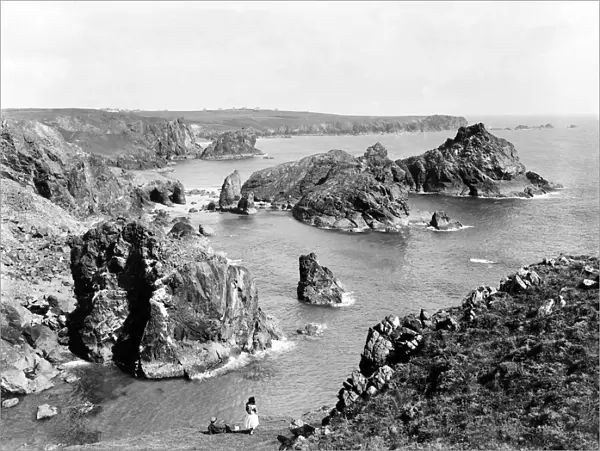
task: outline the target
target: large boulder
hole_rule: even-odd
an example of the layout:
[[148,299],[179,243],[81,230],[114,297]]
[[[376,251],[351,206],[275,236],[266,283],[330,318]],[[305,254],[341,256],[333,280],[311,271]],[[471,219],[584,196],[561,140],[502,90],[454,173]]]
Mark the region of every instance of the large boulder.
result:
[[454,221],[443,211],[435,211],[433,215],[429,224],[432,227],[437,230],[445,231],[452,230],[457,230],[462,228],[462,224],[458,221]]
[[216,160],[239,159],[248,158],[256,156],[264,155],[264,153],[255,147],[256,141],[256,136],[252,133],[242,130],[224,132],[220,135],[208,146],[204,149],[199,158],[206,160]]
[[237,208],[237,212],[241,214],[251,215],[257,213],[257,209],[255,208],[254,199],[254,195],[251,191],[247,193],[244,193],[238,203]]
[[342,303],[344,290],[343,286],[339,280],[333,276],[333,273],[327,268],[320,265],[317,260],[317,256],[313,253],[300,256],[299,263],[300,280],[297,287],[297,291],[298,299],[313,304],[338,304]]
[[219,204],[220,209],[224,211],[233,210],[237,209],[241,196],[241,179],[238,171],[236,169],[233,173],[228,175],[225,179],[222,186],[220,195]]
[[78,306],[70,317],[69,326],[70,336],[69,345],[74,352],[98,363],[113,360],[123,368],[139,376],[154,378],[190,376],[209,370],[227,361],[232,353],[243,351],[252,352],[270,347],[272,340],[281,336],[277,328],[259,307],[257,289],[251,274],[243,267],[230,265],[225,257],[215,255],[200,245],[201,241],[191,238],[184,242],[161,236],[159,232],[139,222],[107,221],[96,226],[73,242],[71,264]]
[[454,139],[449,139],[442,145],[421,155],[395,161],[397,164],[408,171],[412,180],[409,184],[417,192],[429,192],[456,195],[466,195],[484,197],[530,197],[536,194],[542,194],[548,190],[561,188],[561,185],[550,183],[534,173],[528,174],[525,167],[520,161],[515,147],[508,141],[490,134],[482,123],[465,127],[460,127]]

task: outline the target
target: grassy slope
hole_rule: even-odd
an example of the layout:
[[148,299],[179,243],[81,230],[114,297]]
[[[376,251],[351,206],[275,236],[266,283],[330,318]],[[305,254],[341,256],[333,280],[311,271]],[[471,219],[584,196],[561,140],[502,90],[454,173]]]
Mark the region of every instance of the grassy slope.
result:
[[[480,310],[476,319],[470,323],[462,320],[459,332],[431,331],[421,352],[407,363],[399,364],[387,390],[369,400],[360,400],[346,412],[346,418],[332,419],[333,435],[313,440],[310,449],[598,449],[599,421],[598,403],[599,399],[598,364],[599,355],[598,312],[599,306],[598,289],[585,290],[578,287],[584,277],[593,278],[582,269],[588,264],[598,270],[598,258],[583,258],[569,266],[536,266],[535,270],[546,283],[523,294],[511,295],[500,293],[492,297],[492,302]],[[558,300],[560,289],[567,305],[547,316],[540,316],[536,311],[543,302],[551,298]],[[458,317],[463,311],[458,307],[451,310]]]

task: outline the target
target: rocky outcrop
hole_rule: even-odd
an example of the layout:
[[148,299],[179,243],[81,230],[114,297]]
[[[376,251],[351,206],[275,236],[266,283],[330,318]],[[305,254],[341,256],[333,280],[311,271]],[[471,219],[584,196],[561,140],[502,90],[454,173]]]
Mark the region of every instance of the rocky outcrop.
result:
[[237,212],[241,214],[251,215],[256,214],[257,210],[254,203],[254,195],[251,191],[243,194],[237,205]]
[[138,176],[127,171],[108,166],[106,158],[85,153],[76,145],[67,142],[60,133],[50,126],[34,121],[2,120],[0,143],[0,174],[3,179],[11,180],[31,190],[77,216],[84,217],[93,214],[119,215],[140,212],[143,206],[149,205],[151,201],[163,203],[186,203],[182,183],[157,174]]
[[179,180],[169,179],[165,177],[158,178],[158,177],[145,182],[140,186],[142,194],[141,195],[142,201],[149,201],[166,205],[171,206],[174,204],[180,204],[185,205],[186,202],[184,188],[182,184]]
[[536,126],[520,125],[516,126],[514,130],[518,131],[523,130],[542,129],[552,129],[555,127],[550,123],[546,123],[548,124]]
[[247,181],[242,186],[242,193],[253,192],[256,201],[277,202],[297,202],[305,194],[309,192],[324,181],[331,171],[357,167],[358,163],[353,156],[342,150],[332,150],[326,153],[308,156],[295,162],[285,163],[261,170],[253,173]]
[[222,186],[219,201],[219,206],[222,211],[236,210],[241,197],[241,179],[238,171],[236,169],[232,174],[228,175],[225,179]]
[[[0,386],[3,394],[24,394],[37,393],[54,386],[52,379],[59,373],[54,367],[44,356],[44,347],[47,356],[51,346],[57,346],[56,339],[53,343],[40,338],[40,334],[52,334],[49,328],[38,323],[34,326],[36,330],[33,341],[31,337],[32,325],[41,320],[40,316],[31,313],[13,298],[3,296],[2,302],[0,306],[0,329],[1,333],[0,348],[0,367],[1,377]],[[26,331],[30,331],[30,336],[27,337]],[[39,349],[37,353],[32,345]]]
[[432,216],[431,220],[429,224],[432,227],[437,230],[445,231],[452,230],[457,230],[462,228],[462,224],[458,221],[454,221],[442,211],[436,211]]
[[69,322],[70,347],[76,353],[96,362],[114,361],[135,375],[156,378],[187,376],[191,377],[216,367],[226,361],[232,353],[240,351],[252,352],[270,347],[272,339],[280,337],[277,329],[258,306],[258,294],[252,275],[244,267],[228,265],[226,258],[211,254],[192,237],[185,237],[180,241],[164,237],[161,231],[138,222],[108,221],[98,225],[73,242],[71,265],[78,305]]
[[[460,306],[438,311],[432,315],[422,309],[419,315],[410,314],[402,318],[390,315],[369,330],[359,366],[344,383],[339,393],[337,406],[323,422],[324,424],[350,407],[360,398],[367,399],[379,393],[398,372],[405,381],[409,373],[404,371],[409,361],[419,358],[429,363],[430,372],[429,389],[435,390],[436,373],[448,371],[449,367],[444,367],[444,352],[427,356],[423,355],[427,343],[438,340],[444,345],[448,340],[448,334],[463,332],[472,328],[483,331],[490,327],[490,321],[499,322],[502,314],[508,314],[504,320],[508,328],[514,328],[519,321],[522,325],[519,330],[532,328],[537,331],[542,317],[546,322],[555,317],[553,330],[558,327],[565,328],[567,335],[576,341],[583,336],[582,327],[587,328],[587,321],[591,321],[590,330],[594,329],[597,338],[597,300],[591,294],[581,295],[587,289],[577,284],[583,273],[590,274],[598,280],[598,258],[561,256],[557,259],[544,259],[541,263],[521,268],[515,273],[502,279],[498,289],[482,285],[469,293]],[[540,345],[529,341],[531,332],[523,332],[523,343],[527,344],[521,351],[512,349],[512,354],[525,352],[527,356],[536,355],[549,343],[548,338],[540,338]],[[480,377],[479,382],[485,385],[490,377],[485,375]],[[573,370],[572,358],[567,358],[564,363]],[[537,381],[539,362],[535,361],[535,376]],[[501,368],[497,368],[491,371],[492,379]],[[469,342],[462,339],[462,346],[468,346]],[[544,358],[557,358],[551,353]],[[484,334],[485,340],[489,341],[489,336]],[[516,319],[515,312],[522,316]],[[546,298],[552,292],[553,298]],[[555,365],[561,362],[559,357]]]
[[203,150],[199,157],[200,159],[209,160],[218,160],[241,159],[264,155],[264,153],[255,147],[257,137],[253,134],[243,130],[236,131],[231,131],[220,134],[212,143]]
[[181,119],[177,118],[171,120],[125,113],[94,110],[12,110],[3,112],[3,116],[17,120],[34,121],[52,129],[61,135],[67,143],[87,153],[102,157],[108,165],[130,170],[137,169],[146,169],[165,166],[168,160],[182,158],[196,154],[198,147],[191,129]]
[[321,266],[317,260],[317,256],[313,253],[299,257],[299,264],[300,280],[297,287],[297,295],[299,300],[314,304],[338,304],[342,303],[344,290],[343,286],[328,268]]
[[319,154],[301,159],[297,162],[284,164],[254,173],[242,188],[242,193],[252,191],[258,201],[281,202],[295,202],[292,212],[295,218],[305,223],[319,227],[346,230],[362,230],[366,229],[393,230],[407,224],[409,209],[406,199],[406,173],[392,161],[387,158],[387,150],[379,143],[369,147],[363,156],[356,158],[341,150],[333,150],[325,154]]
[[464,195],[484,197],[528,197],[563,187],[559,185],[550,183],[534,173],[526,171],[525,167],[520,161],[515,148],[511,143],[488,132],[482,123],[466,127],[461,127],[454,139],[449,139],[441,146],[422,155],[396,161],[398,165],[407,170],[412,180],[408,183],[414,191],[458,195]]

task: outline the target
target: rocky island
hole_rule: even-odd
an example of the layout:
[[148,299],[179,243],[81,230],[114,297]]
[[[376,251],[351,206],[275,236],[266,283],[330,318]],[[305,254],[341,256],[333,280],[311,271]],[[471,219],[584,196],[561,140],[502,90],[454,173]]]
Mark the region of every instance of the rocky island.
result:
[[264,155],[264,153],[255,147],[256,141],[256,135],[244,130],[239,130],[235,131],[230,131],[223,133],[216,137],[212,143],[202,151],[198,158],[206,160],[225,160],[251,158]]
[[395,162],[408,172],[407,182],[412,190],[418,193],[435,193],[462,196],[489,197],[531,197],[562,188],[562,186],[548,181],[534,172],[528,171],[520,161],[515,147],[508,141],[490,134],[482,123],[466,127],[460,127],[454,139],[449,139],[437,149],[431,150],[421,155],[399,160]]
[[291,202],[295,204],[292,210],[294,217],[302,222],[315,226],[345,230],[361,230],[368,229],[387,230],[396,228],[407,224],[409,208],[406,202],[407,189],[404,183],[406,173],[387,157],[387,150],[378,143],[367,149],[363,156],[356,158],[341,150],[332,150],[327,153],[310,156],[293,163],[286,163],[254,173],[242,186],[242,193],[253,192],[256,200],[271,202]]

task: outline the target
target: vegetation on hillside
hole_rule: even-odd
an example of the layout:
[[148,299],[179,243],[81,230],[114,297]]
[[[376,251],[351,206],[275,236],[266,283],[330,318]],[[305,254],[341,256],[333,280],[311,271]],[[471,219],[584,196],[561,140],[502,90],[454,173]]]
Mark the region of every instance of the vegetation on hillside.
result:
[[[488,299],[473,315],[461,318],[458,331],[432,330],[426,334],[422,350],[409,361],[395,365],[395,373],[386,390],[368,399],[361,399],[346,409],[344,415],[331,418],[331,435],[310,438],[310,449],[598,449],[599,435],[599,335],[598,258],[572,257],[570,264],[538,265],[534,267],[544,283],[517,294],[499,292]],[[448,310],[453,315],[461,315],[468,310],[458,307]],[[583,279],[595,280],[595,288],[583,287]],[[549,310],[550,299],[555,301]]]

